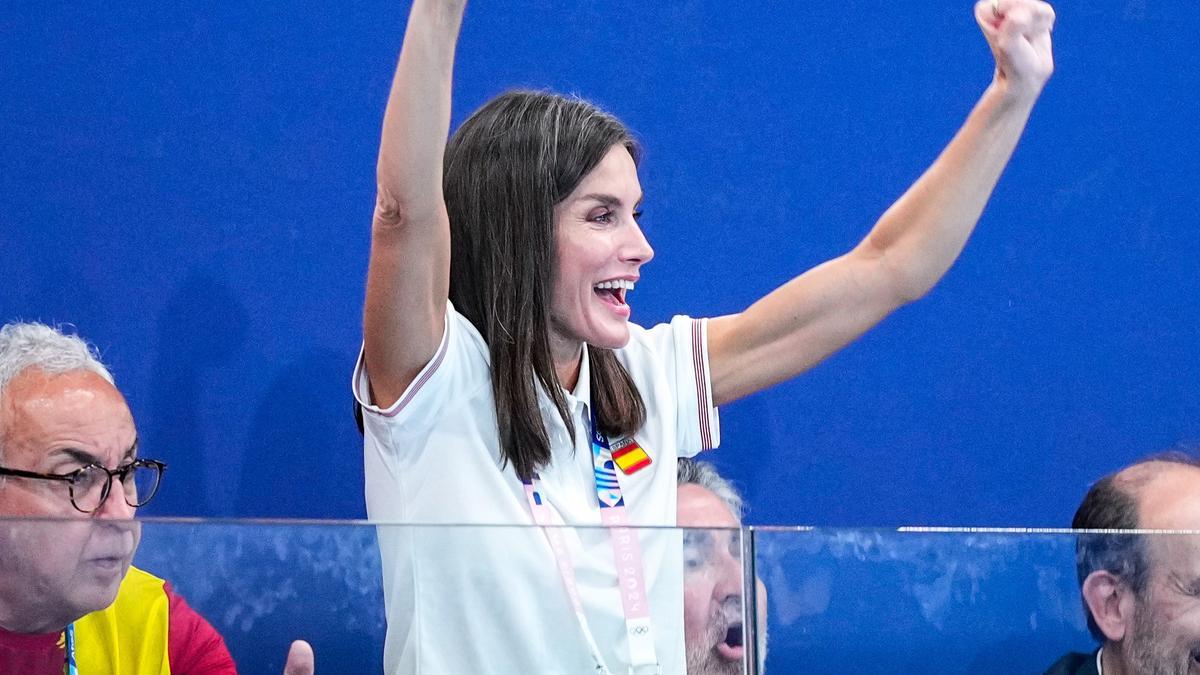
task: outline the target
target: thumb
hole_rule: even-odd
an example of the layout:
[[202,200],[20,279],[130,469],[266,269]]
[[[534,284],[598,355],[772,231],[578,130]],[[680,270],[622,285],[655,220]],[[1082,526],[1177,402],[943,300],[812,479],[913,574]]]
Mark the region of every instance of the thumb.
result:
[[998,3],[994,4],[989,0],[978,0],[975,5],[974,12],[976,20],[985,35],[989,37],[996,35],[999,27],[1002,21],[1002,16],[998,12]]
[[313,675],[315,668],[315,659],[313,650],[310,644],[302,640],[296,640],[290,646],[284,671],[284,675]]

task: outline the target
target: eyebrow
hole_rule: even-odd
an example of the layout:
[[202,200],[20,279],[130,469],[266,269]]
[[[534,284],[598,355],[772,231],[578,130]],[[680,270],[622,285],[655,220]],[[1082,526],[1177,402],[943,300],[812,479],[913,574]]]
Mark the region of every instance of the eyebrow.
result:
[[[100,457],[87,451],[72,447],[65,447],[54,451],[52,454],[57,455],[61,455],[77,462],[82,466],[86,466],[92,464],[103,464]],[[123,459],[131,459],[136,457],[139,443],[139,439],[136,437],[131,445],[123,454]]]
[[65,447],[54,451],[52,454],[73,460],[82,466],[99,463],[99,457],[89,452],[77,448],[69,447]]
[[[620,208],[624,202],[618,197],[614,195],[605,193],[590,193],[580,198],[580,200],[590,200],[598,202],[607,206]],[[644,193],[639,196],[634,205],[635,208],[641,204],[645,197]]]

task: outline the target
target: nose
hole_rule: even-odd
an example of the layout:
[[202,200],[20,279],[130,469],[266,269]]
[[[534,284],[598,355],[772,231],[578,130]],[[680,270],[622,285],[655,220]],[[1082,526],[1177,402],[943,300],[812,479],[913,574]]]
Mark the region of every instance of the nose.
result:
[[93,514],[96,518],[117,520],[118,519],[132,519],[136,512],[136,507],[131,506],[127,501],[124,489],[119,479],[114,479],[111,488],[106,498],[97,510]]
[[713,591],[715,599],[723,603],[736,599],[740,602],[743,591],[743,571],[740,560],[726,552],[718,553],[718,559],[714,561],[716,576]]
[[622,260],[626,262],[640,265],[648,262],[654,257],[654,252],[637,221],[631,219],[630,232],[622,252]]

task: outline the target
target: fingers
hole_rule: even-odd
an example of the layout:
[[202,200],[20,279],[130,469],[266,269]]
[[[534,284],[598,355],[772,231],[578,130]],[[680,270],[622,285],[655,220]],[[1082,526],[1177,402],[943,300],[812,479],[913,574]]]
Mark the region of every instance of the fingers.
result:
[[1035,99],[1054,69],[1051,39],[1051,33],[1055,20],[1055,12],[1049,4],[1040,0],[981,0],[975,4],[975,15],[996,61],[996,82],[1001,83],[1005,92],[1024,98]]
[[974,11],[976,20],[985,33],[989,34],[994,33],[999,23],[1000,16],[999,11],[999,0],[978,0],[975,5]]
[[975,7],[976,19],[987,33],[1002,31],[1011,35],[1021,34],[1027,36],[1052,30],[1056,17],[1053,7],[1048,3],[1037,0],[980,0]]
[[311,645],[304,640],[296,640],[291,644],[284,670],[284,675],[313,675],[315,668],[315,658]]
[[1035,50],[1044,60],[1049,72],[1053,72],[1054,68],[1053,52],[1050,34],[1049,32],[1044,31],[1034,36],[1031,40],[1031,44]]
[[1001,35],[1013,37],[1029,35],[1035,32],[1032,27],[1034,16],[1028,5],[1020,4],[1006,9],[1004,13],[1000,15],[998,28]]
[[1022,42],[1033,48],[1036,57],[1034,61],[1042,62],[1040,66],[1032,70],[1039,72],[1044,71],[1047,77],[1053,68],[1050,38],[1055,18],[1054,10],[1049,4],[1036,0],[991,0],[997,8],[996,33],[991,36],[999,62],[1008,62],[1015,65],[1011,60],[1017,57],[1015,51]]

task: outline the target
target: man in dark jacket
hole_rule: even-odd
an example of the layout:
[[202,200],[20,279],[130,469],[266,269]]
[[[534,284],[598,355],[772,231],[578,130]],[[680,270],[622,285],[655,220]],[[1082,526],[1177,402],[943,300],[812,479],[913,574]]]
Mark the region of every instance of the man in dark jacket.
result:
[[1200,675],[1200,458],[1178,451],[1148,458],[1101,479],[1088,491],[1073,520],[1072,528],[1092,530],[1151,530],[1172,531],[1142,534],[1120,533],[1092,533],[1079,535],[1077,542],[1077,571],[1090,632],[1102,646],[1093,654],[1068,654],[1048,670],[1046,675]]

